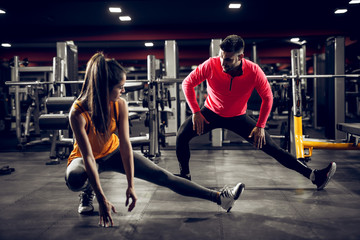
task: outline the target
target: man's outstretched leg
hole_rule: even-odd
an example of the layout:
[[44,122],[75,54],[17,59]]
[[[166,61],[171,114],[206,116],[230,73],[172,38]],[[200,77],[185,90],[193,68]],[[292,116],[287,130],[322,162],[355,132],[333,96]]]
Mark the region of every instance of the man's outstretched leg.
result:
[[[265,133],[266,144],[260,149],[278,161],[280,164],[301,174],[312,181],[312,183],[316,185],[318,190],[323,190],[334,174],[336,170],[336,162],[331,162],[326,168],[319,170],[314,170],[309,167],[299,160],[294,156],[288,152],[279,147],[270,136],[266,130]],[[251,143],[253,143],[253,138],[249,138],[250,131],[256,126],[256,122],[247,115],[242,116],[236,117],[229,119],[227,126],[229,126],[228,129],[233,131],[241,136]]]
[[[198,136],[197,131],[193,127],[193,121],[192,116],[189,116],[181,126],[177,132],[176,145],[176,153],[179,164],[180,169],[180,173],[178,176],[191,180],[189,165],[190,157],[190,149],[189,144],[192,138]],[[202,135],[207,133],[216,128],[221,127],[221,118],[217,115],[205,107],[203,107],[200,112],[207,122],[204,124],[203,128]]]
[[177,133],[176,144],[176,153],[179,164],[180,172],[180,174],[176,176],[178,176],[191,180],[190,170],[189,167],[190,153],[190,149],[189,144],[190,140],[196,136],[196,134],[193,130],[192,118],[190,117],[182,124]]

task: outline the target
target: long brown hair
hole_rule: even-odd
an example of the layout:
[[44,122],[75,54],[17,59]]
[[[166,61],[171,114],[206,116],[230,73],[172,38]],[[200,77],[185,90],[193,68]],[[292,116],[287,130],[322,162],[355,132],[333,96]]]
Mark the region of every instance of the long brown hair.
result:
[[87,64],[84,81],[80,94],[78,98],[84,104],[88,111],[96,131],[96,132],[108,135],[108,130],[111,118],[110,111],[110,102],[109,95],[114,86],[121,81],[126,73],[126,71],[115,59],[107,59],[102,52],[100,52],[93,55],[90,59]]

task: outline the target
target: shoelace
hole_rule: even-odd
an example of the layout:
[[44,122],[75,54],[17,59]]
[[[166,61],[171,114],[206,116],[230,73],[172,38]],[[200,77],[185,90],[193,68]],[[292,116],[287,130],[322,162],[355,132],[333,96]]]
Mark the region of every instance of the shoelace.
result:
[[91,194],[90,195],[86,193],[81,193],[80,196],[80,200],[82,204],[82,205],[87,206],[91,204],[92,204],[93,196],[95,195]]
[[229,198],[233,196],[231,189],[227,186],[226,186],[222,189],[221,190],[221,195],[222,195]]

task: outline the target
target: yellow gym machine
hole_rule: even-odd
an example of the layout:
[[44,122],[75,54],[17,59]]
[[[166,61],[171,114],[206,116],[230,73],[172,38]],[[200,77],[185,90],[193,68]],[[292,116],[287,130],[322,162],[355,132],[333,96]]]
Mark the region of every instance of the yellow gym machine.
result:
[[[300,49],[295,49],[291,51],[292,77],[291,75],[292,82],[293,110],[292,116],[290,116],[290,150],[299,159],[303,159],[310,158],[312,155],[313,149],[322,149],[345,150],[360,150],[360,145],[359,141],[360,133],[360,123],[336,123],[336,126],[339,131],[343,131],[347,133],[347,137],[346,140],[336,141],[338,140],[328,140],[305,138],[303,135],[302,111],[301,88],[301,79],[310,78],[335,78],[335,81],[344,81],[344,78],[349,77],[356,78],[360,77],[360,74],[355,74],[317,75],[300,75]],[[335,94],[345,94],[343,93],[339,92]]]

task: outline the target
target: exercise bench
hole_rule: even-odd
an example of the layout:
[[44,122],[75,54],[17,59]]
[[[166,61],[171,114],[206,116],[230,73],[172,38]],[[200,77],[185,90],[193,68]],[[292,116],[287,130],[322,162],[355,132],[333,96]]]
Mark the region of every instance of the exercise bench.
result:
[[338,123],[337,126],[337,130],[345,132],[347,136],[346,138],[347,142],[353,142],[354,146],[356,146],[359,144],[360,132],[360,123]]
[[[51,138],[50,161],[45,164],[52,165],[60,163],[59,159],[64,159],[69,153],[69,149],[73,146],[74,140],[69,137],[70,133],[69,122],[69,117],[68,113],[72,105],[76,98],[74,97],[50,97],[46,99],[45,105],[47,113],[40,115],[39,119],[39,123],[40,129],[52,131]],[[59,147],[65,148],[65,150],[59,151]]]

